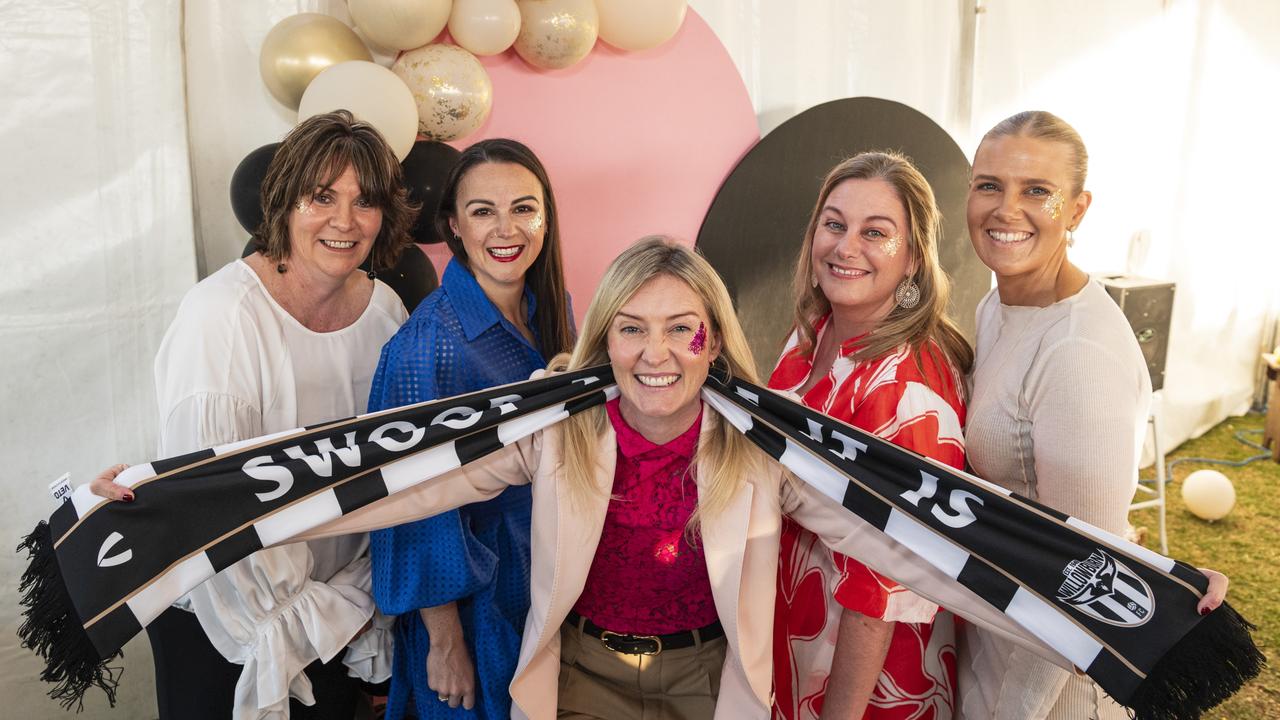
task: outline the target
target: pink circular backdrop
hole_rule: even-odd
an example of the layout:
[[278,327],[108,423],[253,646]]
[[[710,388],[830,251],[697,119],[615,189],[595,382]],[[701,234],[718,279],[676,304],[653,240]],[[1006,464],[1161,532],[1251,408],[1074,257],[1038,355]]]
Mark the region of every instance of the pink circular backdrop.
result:
[[[622,52],[600,42],[580,64],[563,71],[533,70],[510,50],[496,57],[480,58],[494,84],[492,115],[478,131],[451,144],[461,149],[478,140],[495,137],[512,137],[530,146],[547,167],[557,199],[568,288],[580,320],[608,263],[623,249],[646,234],[668,234],[692,245],[719,186],[759,137],[754,110],[736,66],[706,23],[690,8],[680,31],[664,46],[643,52]],[[446,246],[426,246],[426,251],[440,273],[450,256]]]

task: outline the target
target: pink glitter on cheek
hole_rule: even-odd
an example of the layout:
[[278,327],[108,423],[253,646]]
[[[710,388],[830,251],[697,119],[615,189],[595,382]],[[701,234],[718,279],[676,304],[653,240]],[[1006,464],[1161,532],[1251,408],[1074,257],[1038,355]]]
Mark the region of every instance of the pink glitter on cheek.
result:
[[705,324],[700,322],[699,327],[688,346],[689,351],[694,355],[700,355],[705,348],[707,334]]

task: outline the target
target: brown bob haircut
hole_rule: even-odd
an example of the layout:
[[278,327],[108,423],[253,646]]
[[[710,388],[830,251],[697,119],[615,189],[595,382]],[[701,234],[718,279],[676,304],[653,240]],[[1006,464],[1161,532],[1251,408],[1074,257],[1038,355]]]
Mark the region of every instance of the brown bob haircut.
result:
[[468,255],[461,239],[455,236],[449,222],[457,216],[457,195],[461,181],[472,168],[485,163],[514,164],[529,170],[539,182],[544,196],[542,203],[546,216],[543,248],[526,273],[525,283],[536,299],[534,323],[539,337],[539,350],[545,359],[549,360],[559,353],[573,350],[574,336],[568,315],[568,298],[564,280],[557,207],[548,175],[543,165],[531,149],[516,140],[501,138],[480,140],[462,152],[452,169],[443,187],[439,208],[434,221],[437,236],[444,238],[455,260],[470,271]]
[[382,224],[370,254],[370,267],[375,270],[389,269],[394,265],[400,253],[411,241],[410,231],[420,208],[410,200],[404,186],[401,166],[390,147],[372,125],[355,119],[347,109],[314,116],[299,123],[284,139],[269,165],[261,188],[262,222],[253,235],[254,248],[274,262],[286,261],[291,251],[288,220],[299,200],[309,200],[318,188],[327,188],[350,166],[355,169],[362,194],[369,203],[382,211]]

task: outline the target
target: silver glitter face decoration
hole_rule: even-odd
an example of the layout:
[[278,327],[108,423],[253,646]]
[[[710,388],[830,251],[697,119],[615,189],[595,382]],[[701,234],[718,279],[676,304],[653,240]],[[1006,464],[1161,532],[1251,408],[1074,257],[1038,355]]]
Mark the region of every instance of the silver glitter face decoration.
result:
[[531,218],[528,222],[528,227],[530,232],[537,233],[544,227],[544,218],[542,214],[538,213]]
[[902,237],[896,234],[882,240],[881,245],[884,252],[888,257],[895,257],[900,248],[902,243]]
[[1046,196],[1042,204],[1041,209],[1044,213],[1048,214],[1051,220],[1056,220],[1060,218],[1062,209],[1065,202],[1065,198],[1060,190],[1055,190],[1047,196]]
[[295,209],[298,213],[305,214],[311,214],[313,211],[312,204],[304,199],[299,199],[295,205]]

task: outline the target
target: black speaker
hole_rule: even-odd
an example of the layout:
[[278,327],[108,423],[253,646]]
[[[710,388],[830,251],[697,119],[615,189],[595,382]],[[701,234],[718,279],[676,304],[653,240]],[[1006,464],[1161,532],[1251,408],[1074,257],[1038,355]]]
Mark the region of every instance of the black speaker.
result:
[[1149,369],[1153,391],[1163,388],[1175,289],[1174,283],[1126,275],[1095,276],[1120,307],[1132,327]]

